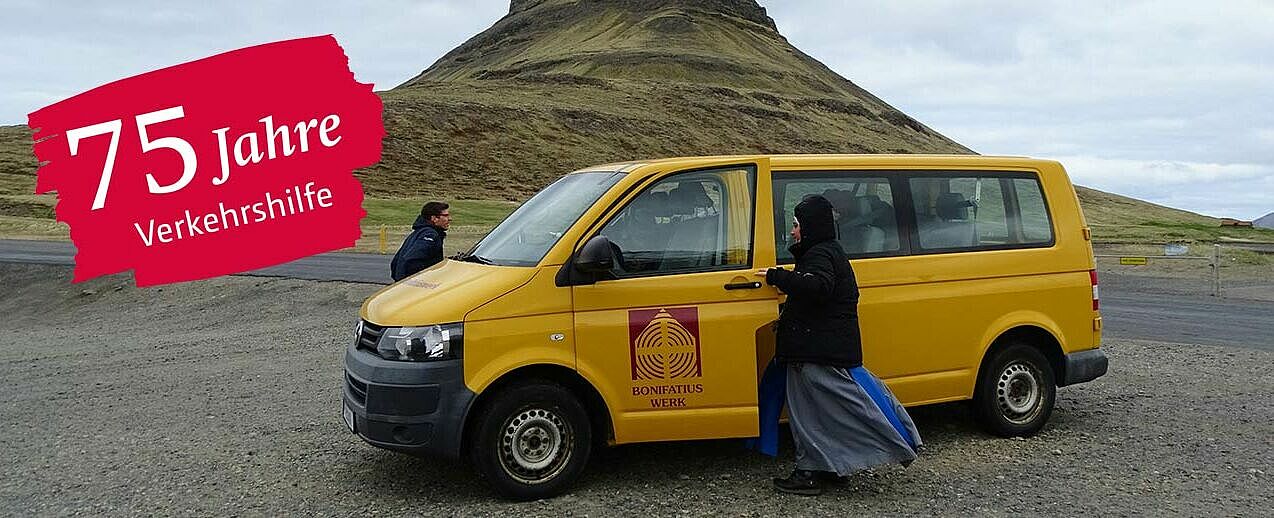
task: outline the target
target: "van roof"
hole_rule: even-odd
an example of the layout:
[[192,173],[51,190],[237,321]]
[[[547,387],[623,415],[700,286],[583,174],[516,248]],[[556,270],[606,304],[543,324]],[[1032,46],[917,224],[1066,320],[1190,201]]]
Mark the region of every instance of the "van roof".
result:
[[1044,164],[1055,164],[1056,161],[1019,156],[996,156],[953,154],[759,154],[755,155],[727,155],[668,158],[611,163],[584,168],[577,172],[589,171],[650,172],[675,168],[703,166],[725,165],[733,161],[743,162],[769,158],[772,168],[820,167],[833,165],[863,167],[896,167],[904,164],[910,166],[934,166],[949,165],[955,167],[1038,167]]

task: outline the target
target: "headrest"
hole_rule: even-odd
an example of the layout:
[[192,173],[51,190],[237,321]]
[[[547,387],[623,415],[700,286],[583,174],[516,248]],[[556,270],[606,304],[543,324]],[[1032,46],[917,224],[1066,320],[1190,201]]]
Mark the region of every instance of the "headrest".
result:
[[643,217],[662,217],[670,215],[669,196],[667,192],[648,192],[634,200],[631,209],[635,214],[639,214]]
[[712,207],[712,203],[704,188],[703,184],[699,182],[693,182],[691,183],[682,183],[676,188],[669,192],[669,205],[673,213],[678,214],[694,214],[697,208],[707,208]]
[[827,189],[822,194],[823,197],[828,200],[837,211],[843,213],[850,202],[854,197],[849,191],[834,189]]
[[851,197],[841,209],[840,222],[841,226],[849,226],[870,224],[874,213],[871,200],[865,197]]
[[946,193],[940,195],[936,201],[936,212],[940,219],[949,221],[954,220],[964,220],[968,219],[968,207],[974,206],[972,202],[965,200],[963,194],[959,193]]

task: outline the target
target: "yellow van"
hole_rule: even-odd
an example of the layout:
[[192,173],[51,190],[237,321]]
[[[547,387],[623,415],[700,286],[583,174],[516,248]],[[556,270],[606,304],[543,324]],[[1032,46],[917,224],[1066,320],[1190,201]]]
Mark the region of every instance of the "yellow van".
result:
[[372,445],[397,451],[469,459],[498,494],[518,500],[560,494],[578,476],[595,446],[638,442],[751,437],[758,435],[758,377],[773,355],[773,324],[784,296],[757,281],[754,270],[793,263],[786,244],[794,206],[806,195],[822,194],[836,207],[839,235],[860,284],[859,312],[865,362],[907,406],[971,399],[984,426],[997,435],[1029,435],[1041,429],[1051,413],[1056,387],[1089,381],[1107,372],[1090,233],[1067,175],[1058,162],[1010,157],[895,155],[795,155],[681,158],[605,165],[570,173],[536,194],[467,252],[381,290],[366,301],[345,359],[343,417],[350,430]]

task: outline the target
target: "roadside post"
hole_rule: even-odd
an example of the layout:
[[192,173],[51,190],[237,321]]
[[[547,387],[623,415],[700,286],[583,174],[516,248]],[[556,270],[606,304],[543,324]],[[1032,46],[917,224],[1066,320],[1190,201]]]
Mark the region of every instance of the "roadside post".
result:
[[1213,296],[1219,298],[1221,295],[1221,287],[1219,274],[1220,264],[1220,251],[1221,245],[1218,243],[1214,243],[1212,258],[1213,282]]
[[386,254],[386,248],[387,232],[386,225],[382,224],[380,227],[379,236],[379,253],[382,255]]

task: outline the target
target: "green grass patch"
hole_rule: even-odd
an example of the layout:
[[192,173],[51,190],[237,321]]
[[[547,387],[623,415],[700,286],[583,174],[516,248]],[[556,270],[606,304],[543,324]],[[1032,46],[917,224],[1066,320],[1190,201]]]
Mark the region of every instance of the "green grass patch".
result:
[[1251,250],[1240,249],[1231,247],[1223,247],[1224,258],[1228,259],[1232,264],[1236,264],[1248,266],[1267,266],[1274,265],[1274,254],[1263,253]]
[[1172,242],[1209,243],[1231,239],[1264,242],[1274,242],[1274,230],[1255,228],[1222,227],[1217,224],[1186,223],[1159,221],[1148,221],[1135,225],[1120,225],[1092,224],[1095,242],[1120,243],[1168,243]]
[[[517,203],[505,201],[479,200],[456,200],[452,201],[442,200],[449,204],[453,225],[468,227],[493,227],[501,221],[517,207]],[[423,205],[429,199],[402,199],[368,198],[364,200],[364,208],[368,214],[362,221],[363,227],[384,225],[391,226],[410,226],[418,216]]]

